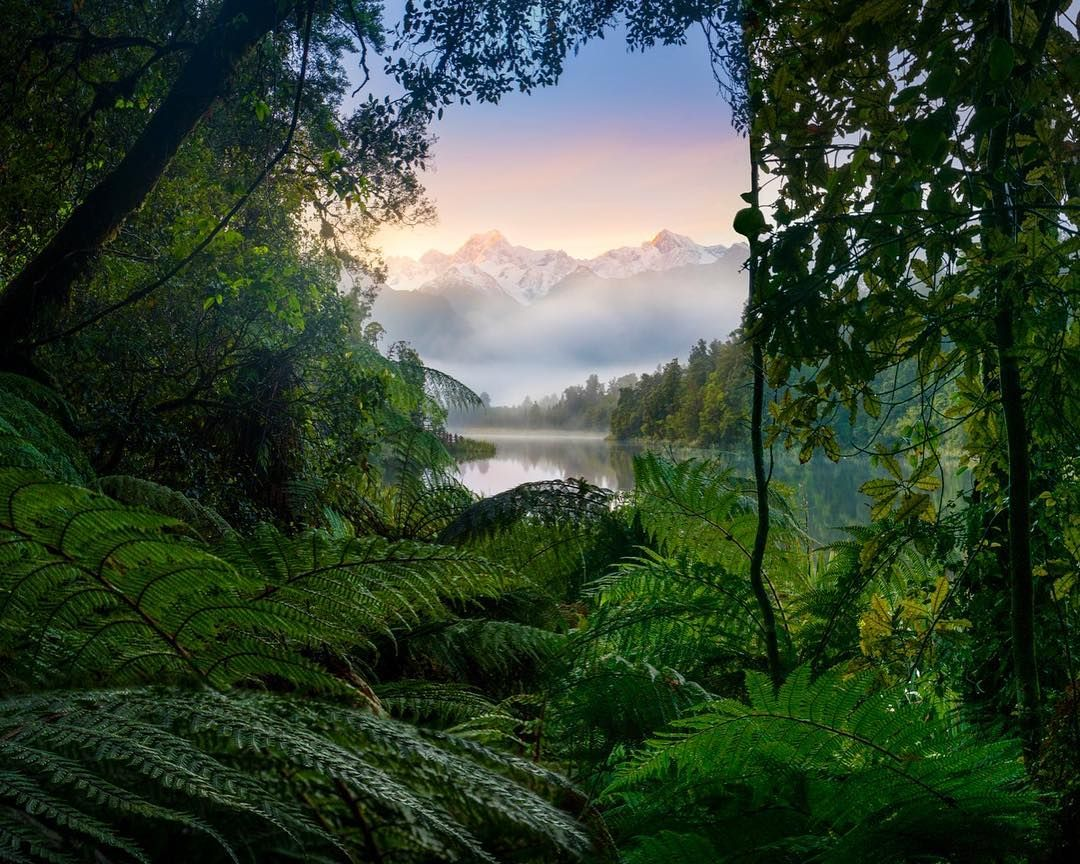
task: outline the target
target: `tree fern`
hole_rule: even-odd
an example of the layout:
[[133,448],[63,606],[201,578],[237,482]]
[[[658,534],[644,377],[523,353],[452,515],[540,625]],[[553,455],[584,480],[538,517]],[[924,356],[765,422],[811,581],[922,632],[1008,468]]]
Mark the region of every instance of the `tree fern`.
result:
[[[740,479],[719,461],[707,459],[672,460],[650,452],[634,457],[635,484],[634,504],[645,529],[659,545],[692,552],[699,559],[722,565],[732,572],[747,572],[756,521],[756,506],[752,482]],[[769,550],[768,571],[775,574],[790,567],[790,556],[803,548],[788,502],[771,483],[771,514],[774,524],[770,534],[777,535]]]
[[396,539],[410,539],[436,541],[446,526],[475,501],[475,496],[454,477],[443,471],[417,464],[396,463],[392,473],[394,480],[393,485],[387,485],[377,478],[368,478],[358,486],[347,511],[360,532]]
[[654,665],[639,658],[629,658],[613,652],[576,657],[564,667],[555,666],[552,682],[544,693],[550,706],[545,737],[548,755],[567,766],[573,778],[594,796],[610,782],[611,772],[627,748],[641,743],[661,728],[710,697],[709,691],[674,668]]
[[692,560],[689,556],[667,557],[646,549],[639,558],[625,560],[590,586],[596,606],[587,626],[578,632],[578,644],[584,647],[597,640],[604,649],[641,657],[695,674],[707,668],[715,671],[724,660],[753,665],[763,652],[751,594],[745,580],[718,567]]
[[684,833],[668,830],[660,830],[656,834],[643,838],[625,857],[626,864],[646,864],[656,862],[718,861],[723,857],[717,848],[706,836],[692,832]]
[[145,479],[128,475],[113,475],[98,478],[95,485],[100,492],[124,504],[150,509],[158,513],[178,519],[196,531],[202,540],[216,540],[233,531],[223,517],[211,508],[168,487]]
[[388,541],[378,537],[335,538],[323,532],[309,531],[290,539],[269,525],[260,526],[250,537],[231,535],[218,548],[218,553],[242,572],[260,580],[264,586],[253,602],[283,607],[312,620],[308,632],[333,644],[354,644],[416,626],[423,621],[445,619],[449,602],[462,606],[480,598],[497,596],[515,584],[515,578],[507,571],[464,549],[405,541]]
[[7,467],[20,467],[43,471],[56,478],[78,483],[85,482],[92,476],[92,471],[84,455],[56,418],[69,416],[64,402],[52,391],[28,379],[8,373],[0,373],[0,465]]
[[[849,677],[838,669],[812,681],[807,667],[800,667],[775,694],[766,676],[748,672],[749,705],[735,700],[719,700],[677,723],[622,768],[607,793],[630,820],[638,810],[656,813],[710,799],[714,820],[698,823],[696,832],[711,837],[723,860],[880,861],[939,860],[984,860],[1024,851],[1036,825],[1036,798],[1023,786],[1024,775],[1017,745],[1010,741],[982,742],[899,687],[879,689],[872,671]],[[774,820],[771,835],[745,831],[755,812],[763,808],[785,814]]]
[[550,630],[514,621],[485,618],[458,618],[416,630],[402,639],[402,648],[410,657],[411,664],[437,671],[451,680],[469,681],[489,685],[484,689],[495,691],[527,674],[554,656],[564,646],[565,638]]
[[612,562],[633,551],[638,538],[617,507],[618,497],[610,491],[574,479],[523,484],[499,494],[482,499],[462,511],[440,534],[439,541],[468,547],[518,573],[547,598],[545,603],[535,603],[535,597],[522,597],[517,611],[530,623],[556,627],[561,625],[549,619],[542,621],[537,611],[553,609],[553,601],[581,602],[583,587],[606,572]]
[[404,678],[375,685],[375,690],[384,711],[394,717],[438,728],[448,728],[487,714],[495,708],[495,701],[469,685],[456,682],[442,682],[419,679]]
[[127,507],[86,489],[49,482],[33,471],[0,469],[0,652],[11,660],[7,673],[31,686],[55,686],[82,679],[114,684],[193,678],[218,687],[274,675],[304,686],[336,688],[340,683],[323,673],[306,657],[309,648],[372,644],[372,637],[446,615],[445,603],[496,595],[510,583],[506,572],[463,550],[370,538],[335,538],[315,530],[291,539],[264,525],[250,539],[231,534],[214,552],[185,535],[184,523],[144,510]]
[[482,499],[463,511],[441,532],[440,540],[450,543],[497,532],[527,519],[538,519],[545,522],[602,518],[610,510],[614,493],[579,480],[571,479],[534,482],[522,484],[505,491]]
[[[648,453],[635,460],[637,486],[622,518],[639,527],[641,546],[596,578],[585,589],[590,611],[572,634],[568,648],[569,671],[561,674],[566,686],[556,686],[558,713],[573,758],[603,765],[621,744],[635,745],[712,693],[737,693],[741,687],[741,670],[764,665],[764,643],[748,580],[749,548],[755,525],[751,493],[718,463],[698,460],[675,462]],[[791,581],[792,553],[782,548],[771,550],[774,582],[783,592]],[[588,782],[604,782],[602,772]],[[780,539],[794,534],[777,531]]]
[[[156,824],[183,826],[188,831],[169,834],[169,856],[176,856],[176,843],[187,846],[189,858],[214,858],[213,848],[235,859],[242,849],[264,861],[276,847],[343,860],[351,832],[361,833],[351,806],[361,801],[370,821],[363,828],[379,839],[387,826],[386,852],[398,845],[402,858],[435,856],[442,860],[490,861],[503,844],[492,840],[491,824],[498,824],[515,838],[530,837],[554,856],[584,851],[589,841],[573,821],[525,787],[557,789],[564,784],[540,769],[446,736],[430,738],[394,722],[338,706],[306,704],[271,695],[174,692],[155,689],[42,694],[0,701],[0,750],[6,767],[0,773],[0,828],[10,849],[28,860],[50,860],[49,853],[83,860],[88,849],[110,847],[126,859],[155,860],[166,851]],[[410,826],[405,847],[399,829],[403,821]],[[316,813],[307,802],[315,798],[324,802]]]
[[388,438],[384,448],[382,476],[371,472],[340,495],[343,509],[359,532],[397,539],[437,540],[444,528],[475,501],[476,496],[463,485],[453,472],[454,464],[441,439],[434,431],[417,425],[408,418],[398,417],[389,421]]
[[426,394],[432,399],[444,410],[448,410],[452,408],[465,409],[475,409],[483,407],[483,402],[477,393],[457,379],[441,371],[424,365],[424,385]]
[[[467,549],[357,535],[339,519],[334,532],[311,530],[290,537],[267,525],[242,537],[172,491],[133,479],[108,480],[101,485],[143,505],[131,506],[72,482],[88,477],[71,439],[31,404],[9,400],[1,417],[29,418],[54,434],[49,449],[36,449],[22,438],[39,427],[10,421],[0,461],[0,657],[7,696],[0,710],[0,858],[22,861],[157,860],[177,856],[191,860],[341,860],[357,849],[364,857],[415,861],[560,860],[579,857],[591,843],[583,828],[548,800],[579,801],[565,781],[533,764],[484,748],[478,740],[494,740],[516,719],[482,697],[446,721],[463,735],[424,732],[388,718],[369,682],[352,670],[357,659],[369,669],[377,665],[376,649],[412,633],[450,632],[458,645],[485,628],[458,618],[471,604],[493,601],[521,580]],[[147,504],[208,518],[205,535],[222,535],[212,547],[182,520],[148,508]],[[544,639],[523,627],[518,641],[537,657]],[[507,622],[501,640],[509,646],[515,628]]]

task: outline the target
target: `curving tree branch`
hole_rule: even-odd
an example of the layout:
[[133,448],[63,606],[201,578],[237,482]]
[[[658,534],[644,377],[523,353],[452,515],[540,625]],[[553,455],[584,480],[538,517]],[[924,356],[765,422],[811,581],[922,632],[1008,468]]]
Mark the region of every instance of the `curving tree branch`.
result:
[[225,85],[246,53],[284,18],[292,4],[254,0],[226,0],[204,39],[195,47],[170,92],[118,165],[85,197],[45,247],[0,292],[0,343],[9,354],[26,349],[25,344],[46,310],[66,302],[74,285],[103,247],[114,237],[125,220],[141,206],[188,135],[220,96]]

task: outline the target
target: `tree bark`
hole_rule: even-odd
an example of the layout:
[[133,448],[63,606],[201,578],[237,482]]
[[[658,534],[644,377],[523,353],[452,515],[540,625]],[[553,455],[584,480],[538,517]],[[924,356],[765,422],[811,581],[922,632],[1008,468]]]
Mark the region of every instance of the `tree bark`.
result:
[[127,218],[141,206],[182,144],[204,114],[220,96],[225,85],[249,50],[281,21],[289,5],[268,0],[226,0],[205,38],[196,46],[164,100],[120,163],[90,191],[44,248],[8,283],[0,297],[0,352],[15,353],[12,348],[29,337],[47,309],[66,303],[76,280],[83,275],[98,252],[113,238]]
[[1019,364],[1016,357],[1013,325],[1014,307],[1011,299],[1005,297],[995,317],[1001,403],[1007,436],[1009,489],[1008,519],[1012,655],[1017,687],[1019,721],[1029,763],[1037,755],[1041,734],[1040,709],[1041,697],[1037,661],[1034,604],[1034,585],[1030,545],[1031,528],[1029,442]]
[[[1037,755],[1041,734],[1040,709],[1041,697],[1038,673],[1034,616],[1034,585],[1030,544],[1031,529],[1029,441],[1022,380],[1016,350],[1015,317],[1018,313],[1015,302],[1016,280],[1013,274],[1005,273],[997,286],[994,324],[996,359],[1003,419],[1006,431],[1008,462],[1008,557],[1009,564],[1012,658],[1017,691],[1017,707],[1026,760],[1030,767]],[[1008,138],[1012,117],[990,130],[985,167],[992,198],[992,206],[983,221],[983,247],[990,250],[994,236],[1016,237],[1016,226],[1013,194],[1005,173]],[[991,8],[990,37],[1013,42],[1011,3],[1007,0],[997,0]],[[1001,97],[998,90],[989,98],[996,101]]]

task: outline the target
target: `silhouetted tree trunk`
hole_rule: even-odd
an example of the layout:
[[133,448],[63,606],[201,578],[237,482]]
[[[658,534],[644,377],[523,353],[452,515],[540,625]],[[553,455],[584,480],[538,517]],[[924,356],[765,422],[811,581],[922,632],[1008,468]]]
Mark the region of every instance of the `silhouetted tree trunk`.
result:
[[[775,688],[783,682],[783,671],[778,644],[776,617],[764,580],[764,557],[767,546],[770,523],[768,480],[765,468],[763,437],[764,390],[764,356],[761,334],[750,333],[752,376],[751,442],[757,510],[757,521],[750,562],[750,582],[761,616],[769,673]],[[759,294],[757,284],[761,276],[757,238],[751,238],[751,251],[748,267],[749,296],[747,322]],[[752,131],[751,140],[752,206],[758,207],[759,192],[758,171]]]
[[[997,293],[994,321],[996,357],[1002,409],[1006,432],[1008,459],[1008,556],[1010,576],[1012,657],[1018,697],[1018,712],[1026,757],[1030,765],[1037,753],[1040,736],[1040,689],[1037,663],[1034,618],[1034,588],[1030,544],[1031,530],[1029,440],[1020,367],[1016,353],[1015,328],[1017,281],[1014,273],[1008,272],[997,286],[992,287]],[[990,186],[992,205],[983,219],[983,248],[994,249],[994,236],[1016,237],[1016,225],[1012,190],[1004,172],[1007,166],[1006,151],[1012,117],[990,129],[985,170]],[[996,0],[990,10],[990,37],[1013,43],[1011,4],[1008,0]],[[1001,88],[988,96],[993,105],[1008,97]]]
[[[757,520],[750,562],[750,583],[761,617],[769,674],[775,688],[779,688],[784,676],[778,642],[776,614],[765,584],[764,559],[768,541],[770,522],[768,483],[764,458],[763,427],[765,378],[763,345],[764,336],[754,325],[754,318],[761,293],[759,285],[762,278],[767,275],[762,268],[759,236],[749,236],[750,252],[748,264],[748,302],[744,318],[751,348],[752,383],[751,442],[757,511]],[[759,92],[754,80],[753,70],[748,60],[747,65],[748,146],[751,173],[750,206],[760,210],[759,162],[762,150],[761,138],[755,129]],[[747,58],[751,56],[748,45]]]
[[125,220],[142,205],[185,139],[216,100],[244,55],[282,20],[289,5],[271,0],[226,0],[204,39],[194,48],[170,91],[119,164],[90,191],[44,248],[8,283],[0,297],[0,351],[12,352],[15,344],[26,340],[46,309],[66,302],[77,279],[82,276],[98,252],[114,237]]

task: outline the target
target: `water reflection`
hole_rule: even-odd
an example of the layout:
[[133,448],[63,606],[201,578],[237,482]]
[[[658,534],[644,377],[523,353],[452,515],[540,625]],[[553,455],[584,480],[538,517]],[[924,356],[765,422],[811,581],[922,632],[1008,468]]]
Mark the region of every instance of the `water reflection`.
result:
[[467,462],[460,467],[462,480],[470,489],[485,495],[495,494],[522,483],[552,479],[581,478],[592,484],[616,490],[631,488],[633,484],[632,454],[641,448],[608,442],[602,436],[549,432],[502,433],[485,430],[465,430],[463,434],[493,442],[498,449],[495,458]]
[[[617,490],[630,489],[633,485],[632,459],[643,447],[606,441],[601,436],[551,432],[495,432],[484,429],[462,429],[462,434],[494,442],[498,450],[494,458],[465,463],[460,469],[462,482],[472,490],[484,495],[492,495],[522,483],[568,477],[582,478],[596,485]],[[805,466],[799,464],[793,453],[777,449],[772,480],[789,488],[792,500],[811,535],[823,542],[839,538],[842,527],[866,523],[869,515],[869,500],[859,492],[859,486],[876,473],[865,458],[844,459],[836,465],[818,456]],[[737,473],[749,476],[751,469],[749,454],[713,453],[724,457]],[[705,453],[682,448],[668,448],[667,452],[678,459]]]

